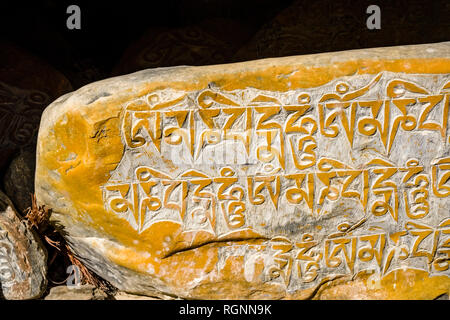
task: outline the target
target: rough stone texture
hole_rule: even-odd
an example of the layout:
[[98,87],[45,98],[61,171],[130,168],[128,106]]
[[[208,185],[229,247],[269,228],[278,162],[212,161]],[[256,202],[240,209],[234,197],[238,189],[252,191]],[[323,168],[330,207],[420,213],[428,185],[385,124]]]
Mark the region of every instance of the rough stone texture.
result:
[[81,285],[73,287],[67,286],[58,286],[51,288],[49,294],[43,300],[106,300],[108,296],[102,290],[98,289],[91,285]]
[[27,227],[26,223],[17,214],[11,201],[0,190],[0,282],[1,286],[0,297],[10,300],[21,300],[38,298],[42,295],[46,288],[47,281],[46,276],[47,268],[46,264],[47,260],[46,250],[35,233]]
[[6,194],[11,200],[20,213],[23,215],[27,208],[31,207],[31,195],[34,194],[34,178],[36,158],[35,148],[31,147],[23,148],[18,155],[14,158],[6,171],[4,178],[4,189]]
[[0,42],[0,95],[0,172],[8,163],[13,155],[22,148],[35,146],[41,114],[45,107],[56,98],[72,90],[69,81],[60,73],[43,61],[20,48],[8,43]]
[[61,97],[45,110],[39,131],[35,190],[39,202],[53,208],[52,221],[58,225],[73,249],[90,268],[123,291],[163,298],[236,299],[433,299],[449,291],[450,283],[449,257],[450,251],[450,160],[449,155],[450,47],[448,43],[382,48],[262,60],[226,65],[153,69],[98,82]]

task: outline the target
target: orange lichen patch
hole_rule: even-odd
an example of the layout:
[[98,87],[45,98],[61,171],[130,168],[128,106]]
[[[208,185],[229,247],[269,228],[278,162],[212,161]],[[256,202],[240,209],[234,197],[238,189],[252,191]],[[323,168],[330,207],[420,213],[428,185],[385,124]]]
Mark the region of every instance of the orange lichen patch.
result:
[[263,239],[264,237],[260,234],[251,229],[246,229],[244,230],[240,230],[225,234],[219,237],[220,241],[231,240],[250,239],[259,239],[257,238]]
[[178,287],[179,286],[191,287],[196,285],[196,283],[207,277],[215,268],[219,257],[218,254],[218,248],[213,244],[209,244],[192,250],[187,250],[176,254],[162,260],[160,269],[164,271],[164,274],[160,274],[170,283]]
[[173,163],[171,160],[167,159],[163,156],[161,158],[164,163],[167,167],[169,172],[172,173],[176,170],[178,169]]
[[80,212],[84,212],[94,205],[102,203],[101,190],[97,187],[108,180],[110,171],[120,162],[123,151],[118,129],[118,119],[114,118],[104,124],[108,133],[99,140],[93,134],[93,127],[88,124],[79,113],[74,111],[68,113],[65,117],[55,124],[52,131],[48,132],[48,140],[41,142],[40,149],[46,151],[42,153],[41,162],[44,165],[39,168],[45,168],[51,172],[48,180],[56,190],[63,190]]
[[135,240],[133,242],[133,246],[140,249],[140,250],[145,249],[149,251],[158,258],[166,256],[172,249],[174,245],[174,240],[179,233],[180,235],[182,228],[180,224],[169,221],[161,221],[153,224],[139,235],[138,235],[133,239],[140,239],[137,245]]
[[282,285],[263,281],[263,274],[264,265],[262,261],[256,261],[254,271],[254,275],[250,282],[245,276],[244,256],[233,256],[228,258],[223,266],[215,268],[214,272],[210,274],[208,278],[204,278],[202,282],[200,282],[192,289],[192,293],[196,296],[200,296],[204,299],[223,299],[225,295],[229,299],[245,295],[250,299],[279,299],[285,297],[285,290]]
[[148,254],[148,252],[137,251],[131,248],[119,247],[102,243],[95,246],[101,246],[105,253],[106,257],[115,263],[140,273],[144,273],[161,279],[167,284],[182,288],[187,288],[196,284],[195,282],[207,277],[209,273],[213,271],[218,261],[218,249],[213,244],[191,250],[181,252],[167,258],[161,259]]
[[[450,64],[448,60],[440,58],[428,59],[426,63],[421,59],[404,59],[388,60],[358,59],[342,62],[327,61],[328,63],[319,66],[296,64],[292,57],[292,65],[285,65],[264,67],[263,62],[267,61],[267,65],[274,63],[272,59],[257,61],[256,68],[238,68],[240,64],[234,64],[205,68],[201,78],[193,82],[191,78],[186,81],[156,82],[149,83],[136,95],[143,96],[155,90],[165,89],[169,87],[178,90],[192,91],[206,88],[210,83],[214,83],[218,89],[229,91],[251,87],[262,90],[285,91],[302,88],[308,88],[321,86],[337,78],[359,74],[376,74],[383,71],[395,72],[414,73],[442,74],[450,72]],[[226,71],[233,70],[232,66],[236,66],[239,71]],[[276,77],[284,73],[286,77]]]
[[[242,269],[244,264],[244,257],[242,256],[234,256],[236,257],[231,257],[227,259],[225,265],[220,271],[222,272],[224,280],[243,280],[244,277],[244,273]],[[258,278],[257,274],[254,278]]]
[[321,288],[315,297],[317,299],[321,299],[325,300],[332,299],[375,299],[398,300],[425,300],[434,299],[442,294],[447,293],[450,286],[450,279],[446,276],[430,276],[427,271],[412,269],[398,269],[393,271],[381,278],[378,277],[374,274],[363,272],[357,275],[354,280],[339,280],[330,282]]
[[[238,81],[233,81],[230,79],[224,79],[216,83],[224,90],[230,90],[241,89],[244,87],[253,87],[264,90],[271,90],[284,91],[301,88],[308,88],[321,86],[339,77],[348,76],[358,74],[376,74],[382,71],[424,73],[448,73],[450,69],[449,63],[447,59],[434,59],[425,65],[421,59],[401,59],[393,61],[359,60],[337,63],[330,65],[317,67],[307,66],[296,66],[272,67],[262,71],[254,73],[253,72],[240,76]],[[274,75],[280,74],[292,74],[284,79],[273,80]]]
[[112,261],[128,268],[137,272],[153,274],[157,273],[159,265],[158,258],[150,255],[146,252],[138,251],[133,248],[118,246],[111,244],[103,242],[98,243],[96,242],[92,242],[91,245],[95,248],[104,250],[106,257]]
[[171,252],[176,252],[190,248],[194,248],[202,244],[211,242],[215,240],[215,236],[210,233],[205,231],[200,230],[198,231],[194,231],[181,233],[177,234],[174,240],[174,245]]

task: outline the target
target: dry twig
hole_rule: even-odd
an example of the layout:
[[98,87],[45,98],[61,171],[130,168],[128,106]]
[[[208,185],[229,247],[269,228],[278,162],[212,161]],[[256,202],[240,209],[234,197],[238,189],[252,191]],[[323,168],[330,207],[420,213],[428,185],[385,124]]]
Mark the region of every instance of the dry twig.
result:
[[53,228],[49,226],[50,210],[43,205],[42,206],[38,206],[35,194],[31,195],[32,206],[27,209],[25,217],[27,223],[30,228],[35,228],[38,233],[45,241],[48,245],[56,249],[56,250],[52,258],[49,262],[49,266],[52,264],[58,254],[62,255],[63,257],[80,270],[81,280],[82,284],[90,284],[104,291],[109,291],[113,290],[112,286],[106,281],[102,279],[92,272],[76,257],[63,237]]
[[50,218],[50,213],[49,209],[44,206],[46,205],[40,206],[37,205],[36,195],[35,197],[34,193],[31,197],[32,202],[32,206],[28,208],[25,218],[27,222],[29,227],[35,227],[37,231],[41,234],[43,234],[48,224],[49,216]]

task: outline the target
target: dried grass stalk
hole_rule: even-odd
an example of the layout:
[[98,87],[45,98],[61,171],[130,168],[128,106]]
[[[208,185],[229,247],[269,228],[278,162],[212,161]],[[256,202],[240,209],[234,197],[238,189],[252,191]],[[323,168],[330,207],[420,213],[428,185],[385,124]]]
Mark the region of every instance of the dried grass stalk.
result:
[[48,225],[50,214],[50,210],[43,205],[38,207],[37,202],[36,195],[32,193],[31,197],[32,203],[31,207],[27,208],[27,212],[25,218],[30,228],[35,227],[39,234],[43,234],[45,230]]
[[114,290],[110,284],[93,273],[76,257],[63,237],[54,229],[49,227],[49,220],[51,211],[43,205],[39,207],[37,203],[36,194],[31,194],[32,206],[27,209],[25,217],[27,225],[31,228],[35,228],[38,233],[48,245],[58,250],[49,262],[49,267],[55,259],[57,254],[61,254],[70,261],[71,264],[78,267],[80,271],[81,281],[84,284],[90,284],[104,291],[109,291]]

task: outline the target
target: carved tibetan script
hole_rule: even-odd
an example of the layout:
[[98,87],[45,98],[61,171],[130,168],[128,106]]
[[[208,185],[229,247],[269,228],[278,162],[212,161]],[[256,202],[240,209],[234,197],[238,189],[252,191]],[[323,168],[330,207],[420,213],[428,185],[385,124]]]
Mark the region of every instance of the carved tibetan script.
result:
[[[353,273],[370,268],[380,275],[406,265],[433,273],[449,275],[450,241],[450,137],[449,133],[450,77],[445,74],[400,74],[385,72],[375,75],[358,75],[340,78],[320,87],[283,92],[265,91],[253,88],[231,91],[219,91],[213,83],[202,91],[187,92],[170,89],[159,90],[124,104],[121,116],[121,136],[124,146],[123,158],[102,189],[106,210],[123,218],[140,234],[157,222],[168,221],[182,225],[183,234],[205,232],[215,239],[226,239],[228,235],[250,230],[268,240],[260,245],[247,245],[246,268],[251,269],[255,257],[264,258],[264,269],[268,280],[285,283],[287,287],[314,284],[328,274]],[[223,248],[222,256],[231,256],[240,250],[236,247]]]

